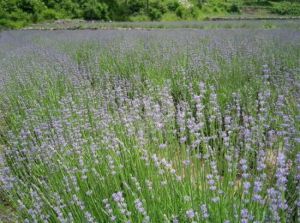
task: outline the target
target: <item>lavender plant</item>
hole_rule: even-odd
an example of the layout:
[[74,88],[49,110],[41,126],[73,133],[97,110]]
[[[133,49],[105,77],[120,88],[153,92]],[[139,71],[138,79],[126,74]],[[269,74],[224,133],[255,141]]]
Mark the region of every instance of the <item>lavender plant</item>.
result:
[[0,70],[1,86],[0,146],[1,150],[0,185],[1,193],[13,209],[19,222],[235,222],[299,222],[299,157],[300,139],[299,130],[300,86],[299,73],[300,33],[294,29],[257,31],[247,30],[215,30],[182,32],[173,30],[163,31],[68,31],[46,32],[28,31],[5,32],[0,42],[1,66]]

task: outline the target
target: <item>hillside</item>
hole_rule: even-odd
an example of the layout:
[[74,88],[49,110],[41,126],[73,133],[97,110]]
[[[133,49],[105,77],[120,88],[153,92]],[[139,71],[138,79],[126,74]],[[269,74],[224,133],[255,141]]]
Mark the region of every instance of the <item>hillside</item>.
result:
[[91,20],[114,21],[167,21],[190,20],[202,20],[214,17],[244,16],[257,17],[267,17],[279,15],[282,16],[300,16],[300,4],[298,0],[283,1],[279,0],[267,1],[269,0],[67,0],[63,1],[57,0],[0,0],[0,26],[11,28],[20,28],[32,23],[62,19],[80,19]]

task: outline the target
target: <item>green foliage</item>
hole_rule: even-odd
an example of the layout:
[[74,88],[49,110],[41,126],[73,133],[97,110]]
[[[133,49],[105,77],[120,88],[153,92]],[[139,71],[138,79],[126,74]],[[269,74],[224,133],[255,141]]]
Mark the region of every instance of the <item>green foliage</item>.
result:
[[270,6],[272,5],[270,1],[266,0],[244,0],[244,5],[253,6]]
[[15,0],[0,0],[0,14],[1,12],[1,11],[6,13],[7,14],[8,14],[18,9],[17,5],[17,1]]
[[32,20],[32,16],[29,14],[19,9],[16,10],[10,13],[5,13],[5,16],[2,17],[1,15],[0,20],[0,26],[8,27],[13,28],[20,28],[26,25]]
[[163,17],[161,16],[168,11],[167,5],[162,3],[161,1],[153,1],[155,2],[151,2],[147,7],[146,10],[151,20],[159,20]]
[[172,12],[176,11],[176,10],[180,5],[178,1],[174,0],[170,0],[166,2],[166,5],[169,11],[174,11]]
[[190,19],[197,18],[199,13],[199,9],[193,7],[187,8],[183,6],[179,6],[176,10],[175,12],[177,16],[181,19]]
[[44,3],[42,1],[38,0],[20,0],[17,5],[19,6],[17,7],[23,11],[23,12],[27,12],[29,14],[34,14],[39,13],[44,10],[46,9],[46,7]]
[[63,15],[62,15],[56,11],[52,9],[47,9],[43,11],[42,14],[42,18],[46,20],[55,20],[59,19],[63,17]]
[[126,7],[129,14],[136,14],[140,13],[143,8],[144,5],[142,1],[136,0],[131,0],[124,6]]
[[239,8],[238,4],[234,3],[232,3],[229,7],[227,11],[231,13],[239,13],[240,12],[240,8]]
[[18,8],[23,12],[27,13],[27,14],[31,15],[32,21],[35,22],[39,21],[41,18],[41,14],[43,10],[47,9],[47,8],[43,2],[39,0],[20,0],[18,3]]
[[75,2],[71,0],[65,0],[60,3],[55,5],[55,10],[60,13],[63,14],[68,17],[73,18],[80,18],[82,15],[82,9],[84,8],[81,8],[78,2]]
[[172,12],[167,12],[169,13],[165,13],[162,17],[161,20],[164,21],[174,21],[178,20],[178,18],[176,14]]
[[250,6],[267,8],[269,12],[275,13],[281,15],[300,15],[300,5],[297,1],[265,0],[189,0],[185,3],[178,0],[66,0],[62,1],[58,0],[0,0],[0,22],[2,26],[13,28],[24,26],[33,22],[40,22],[46,20],[52,20],[70,18],[82,18],[88,20],[102,20],[127,21],[164,20],[168,21],[181,20],[201,19],[212,16],[222,16],[233,13],[240,13],[243,6],[250,7]]
[[183,6],[179,6],[176,10],[176,12],[175,10],[176,14],[179,18],[183,18],[185,14],[185,10],[186,11],[184,7]]
[[83,14],[83,18],[87,20],[108,20],[108,9],[107,5],[96,0],[88,0],[84,5]]
[[152,7],[150,8],[148,13],[151,20],[160,20],[162,16],[162,14],[160,10],[156,8],[152,8]]
[[277,14],[284,15],[290,15],[299,16],[300,14],[300,3],[284,2],[275,2],[277,3],[273,3],[273,7],[271,9],[272,12]]

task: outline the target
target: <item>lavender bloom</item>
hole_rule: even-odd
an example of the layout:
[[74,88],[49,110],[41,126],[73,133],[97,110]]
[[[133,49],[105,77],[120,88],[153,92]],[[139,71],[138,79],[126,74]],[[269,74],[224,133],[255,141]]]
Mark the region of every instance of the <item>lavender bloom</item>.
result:
[[276,176],[277,180],[276,185],[279,190],[283,191],[287,190],[286,189],[287,178],[286,177],[288,172],[286,166],[285,156],[281,151],[278,155],[277,160],[277,167]]
[[248,223],[249,221],[249,214],[247,209],[242,209],[241,212],[241,222],[244,223]]
[[85,213],[85,217],[88,223],[92,223],[96,222],[92,215],[92,214],[87,211]]
[[251,183],[246,181],[243,183],[243,185],[244,193],[247,194],[249,193],[249,190],[251,186]]
[[135,205],[135,206],[139,213],[144,214],[142,215],[146,215],[146,212],[143,206],[143,203],[138,199],[137,199],[134,201]]
[[263,203],[263,200],[261,195],[260,194],[260,193],[262,190],[263,183],[259,180],[257,180],[254,182],[253,195],[253,200],[260,203]]
[[120,192],[113,193],[112,196],[113,199],[116,203],[119,209],[122,214],[123,215],[127,217],[131,215],[131,212],[127,210],[127,204],[123,196],[123,192],[119,191]]
[[146,209],[145,211],[144,206],[141,200],[139,199],[137,199],[134,201],[135,205],[135,206],[138,212],[144,216],[143,221],[143,223],[145,223],[150,222],[150,218],[147,214]]
[[195,217],[195,213],[193,209],[190,209],[186,211],[186,215],[188,219],[193,219]]
[[9,167],[5,167],[0,169],[0,180],[1,184],[0,187],[6,190],[8,190],[8,191],[13,189],[14,187],[14,183],[16,180],[16,179],[11,173],[11,171]]
[[113,214],[113,210],[110,204],[108,199],[103,199],[103,201],[102,201],[104,205],[105,210],[109,217],[112,222],[116,221],[117,217]]
[[215,180],[213,179],[213,175],[210,174],[205,177],[208,179],[208,183],[210,187],[209,186],[210,190],[215,191],[217,188],[215,184]]
[[269,207],[270,211],[272,214],[271,219],[276,222],[280,222],[281,220],[279,213],[280,210],[284,210],[283,211],[287,209],[287,205],[285,200],[286,199],[282,198],[281,192],[278,191],[273,188],[269,188],[267,192],[268,193],[269,201]]
[[206,204],[202,204],[200,207],[200,208],[202,215],[203,219],[205,219],[209,218],[209,216]]

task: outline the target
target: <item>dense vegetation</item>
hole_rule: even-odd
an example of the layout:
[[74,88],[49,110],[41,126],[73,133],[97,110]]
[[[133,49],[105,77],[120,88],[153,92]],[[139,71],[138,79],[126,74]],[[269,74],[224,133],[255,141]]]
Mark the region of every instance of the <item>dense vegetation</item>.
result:
[[300,79],[299,75],[300,33],[298,29],[289,29],[287,24],[283,29],[259,30],[248,29],[226,30],[97,30],[73,31],[10,31],[1,33],[0,44],[0,152],[0,195],[15,212],[16,218],[11,222],[57,222],[72,223],[82,222],[171,223],[214,222],[218,223],[283,222],[299,222],[300,192]]
[[266,7],[270,12],[282,15],[300,15],[300,4],[296,3],[296,0],[286,1],[248,0],[158,0],[67,0],[63,1],[57,0],[0,0],[0,25],[7,27],[17,28],[33,22],[37,22],[47,20],[52,20],[68,18],[82,18],[88,20],[138,21],[159,20],[169,21],[178,20],[195,20],[202,19],[210,15],[216,15],[223,16],[232,13],[240,13],[243,6]]

